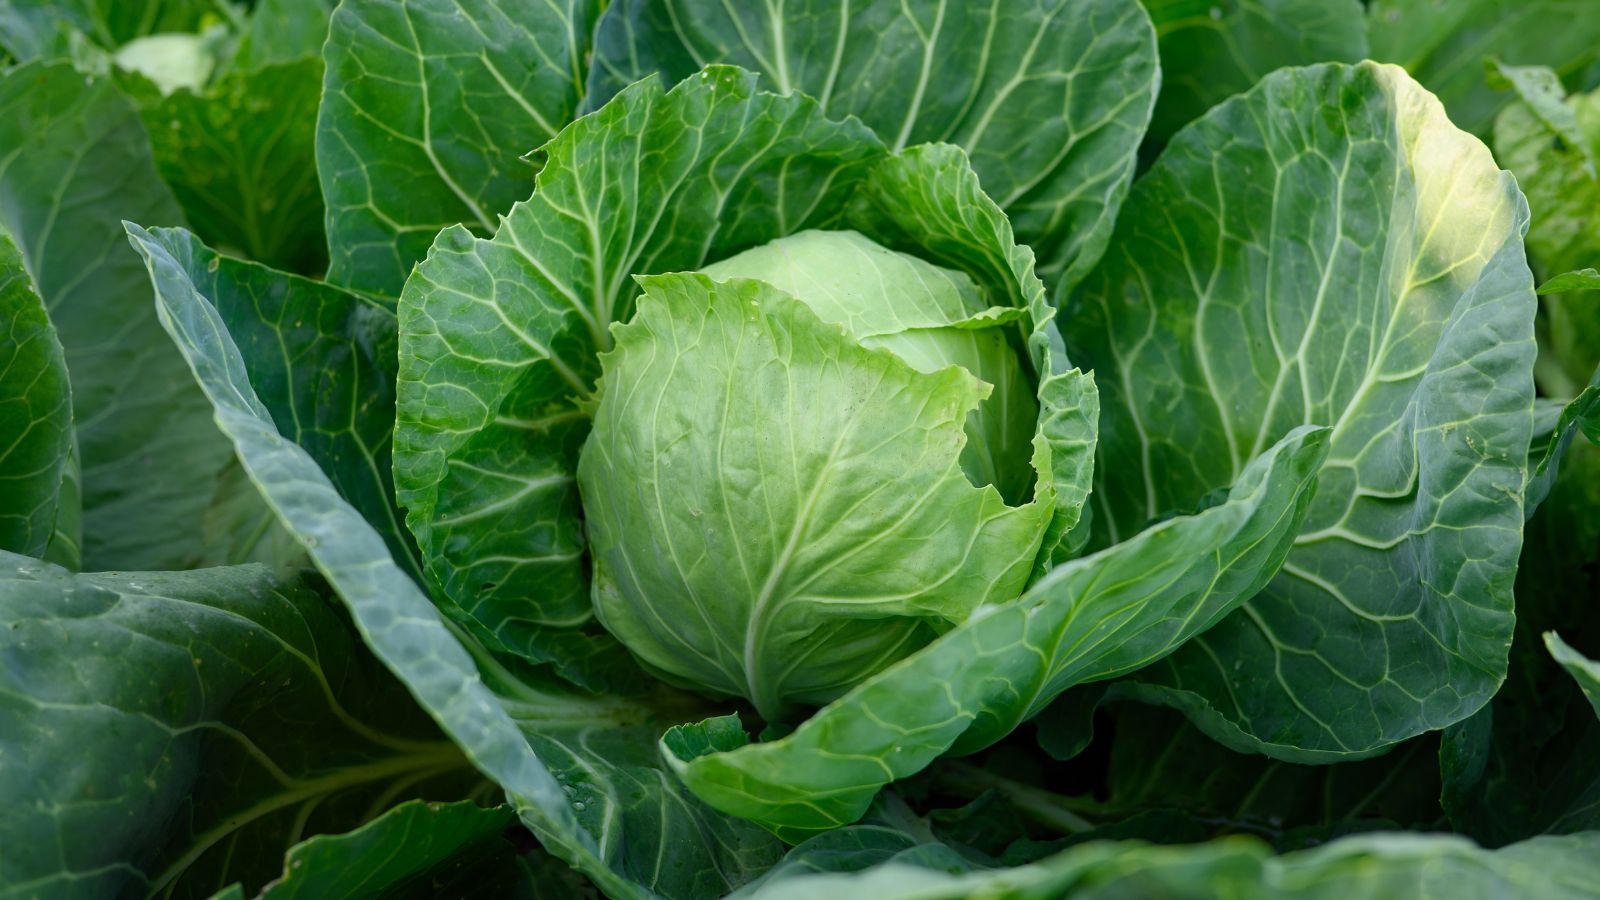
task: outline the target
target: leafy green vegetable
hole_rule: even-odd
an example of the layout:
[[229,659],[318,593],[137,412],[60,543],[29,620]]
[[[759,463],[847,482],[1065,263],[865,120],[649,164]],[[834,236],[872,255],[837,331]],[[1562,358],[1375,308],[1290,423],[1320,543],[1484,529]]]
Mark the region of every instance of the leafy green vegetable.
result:
[[14,243],[0,230],[0,332],[7,338],[0,348],[0,420],[0,432],[10,436],[0,454],[0,549],[41,559],[61,545],[72,546],[67,561],[75,565],[77,535],[61,532],[60,523],[71,519],[71,511],[61,512],[62,488],[72,448],[71,392],[63,352],[42,300],[35,291]]

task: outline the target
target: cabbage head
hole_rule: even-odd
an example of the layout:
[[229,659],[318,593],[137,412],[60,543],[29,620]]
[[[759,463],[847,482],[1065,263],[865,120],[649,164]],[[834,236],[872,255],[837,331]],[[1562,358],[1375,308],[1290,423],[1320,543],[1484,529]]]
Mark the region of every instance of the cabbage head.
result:
[[672,682],[749,699],[770,719],[794,702],[823,703],[918,648],[983,604],[1019,596],[1032,570],[1055,502],[1032,466],[1040,410],[1020,325],[1025,309],[995,304],[969,275],[883,246],[853,230],[810,230],[789,235],[706,266],[697,274],[647,279],[634,319],[615,328],[615,348],[602,356],[603,382],[595,423],[578,468],[594,563],[593,597],[598,618],[649,668]]

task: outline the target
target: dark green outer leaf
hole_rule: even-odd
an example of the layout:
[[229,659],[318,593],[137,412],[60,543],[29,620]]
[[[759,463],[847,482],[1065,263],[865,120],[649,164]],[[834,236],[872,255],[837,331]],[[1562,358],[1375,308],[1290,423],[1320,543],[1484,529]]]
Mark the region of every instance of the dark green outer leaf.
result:
[[183,229],[156,229],[131,231],[135,247],[150,266],[157,255],[177,266],[192,286],[216,308],[248,367],[253,390],[267,408],[278,431],[304,448],[328,475],[340,492],[383,537],[394,559],[414,578],[422,578],[415,550],[393,498],[390,457],[393,428],[397,330],[392,306],[324,284],[216,254]]
[[240,879],[254,888],[274,876],[285,848],[305,833],[350,827],[372,816],[372,806],[426,792],[443,776],[468,771],[458,749],[439,738],[393,680],[364,652],[334,607],[314,591],[251,566],[168,573],[118,573],[76,576],[49,564],[0,552],[0,757],[0,793],[9,801],[0,815],[0,894],[9,897],[102,897],[172,889],[173,897],[204,896],[218,884]]
[[[1163,815],[1162,829],[1128,834],[1161,843],[1180,843],[1173,822],[1196,828],[1195,840],[1228,833],[1251,833],[1271,841],[1279,850],[1296,849],[1342,831],[1387,828],[1439,828],[1445,823],[1439,800],[1438,741],[1425,736],[1405,743],[1380,758],[1327,765],[1298,765],[1255,754],[1239,754],[1215,742],[1176,712],[1139,704],[1113,702],[1098,721],[1110,723],[1109,735],[1097,730],[1093,738],[1099,744],[1055,774],[1067,772],[1086,779],[1106,759],[1103,780],[1096,780],[1098,794],[1059,799],[1067,808],[1093,820],[1135,826],[1127,817]],[[1034,721],[1042,742],[1052,753],[1083,733],[1083,721],[1074,721],[1069,704],[1058,702]],[[1092,685],[1067,697],[1107,685]],[[1065,747],[1072,756],[1081,748]],[[1075,833],[1074,841],[1091,836]]]
[[528,196],[536,168],[522,159],[550,139],[572,118],[583,92],[585,54],[601,0],[374,0],[342,4],[333,16],[324,55],[327,67],[317,130],[317,168],[327,209],[331,283],[375,294],[396,297],[414,263],[422,258],[439,230],[461,222],[482,235],[494,230],[497,216]]
[[364,640],[407,685],[474,763],[507,790],[522,812],[549,821],[540,838],[576,865],[595,859],[598,849],[580,828],[556,780],[533,753],[494,693],[482,682],[472,657],[457,643],[431,602],[392,560],[382,539],[345,500],[306,452],[277,433],[271,415],[250,386],[245,363],[216,311],[197,294],[181,266],[157,249],[148,257],[163,322],[214,404],[219,426],[234,443],[246,468],[287,528],[311,551],[314,562],[348,604]]
[[148,285],[137,256],[125,245],[120,220],[128,217],[155,224],[181,222],[181,213],[151,164],[147,136],[135,110],[108,79],[85,76],[68,65],[32,63],[0,74],[0,147],[13,148],[0,162],[0,222],[13,236],[66,349],[82,465],[84,566],[93,569],[180,569],[231,558],[204,545],[215,537],[203,523],[230,460],[226,445],[216,433],[204,398],[166,346],[150,306]]
[[343,834],[317,836],[295,846],[285,855],[283,873],[256,895],[260,900],[317,900],[335,897],[427,897],[450,869],[470,868],[478,887],[488,887],[500,867],[509,867],[512,847],[501,836],[516,820],[510,807],[483,808],[469,801],[446,804],[411,801],[395,807],[359,829]]
[[287,533],[278,524],[241,468],[235,464],[226,468],[216,487],[217,498],[206,512],[201,527],[207,539],[204,550],[207,559],[223,559],[241,562],[259,562],[273,566],[304,566],[304,553]]
[[1161,91],[1146,143],[1159,147],[1181,128],[1227,97],[1248,89],[1277,67],[1325,62],[1354,62],[1368,56],[1365,13],[1361,0],[1143,0],[1158,35],[1161,67]]
[[1017,602],[978,610],[969,620],[811,716],[788,737],[687,759],[683,741],[706,724],[670,731],[662,744],[669,761],[695,793],[720,810],[753,819],[791,842],[857,820],[883,785],[920,770],[947,750],[972,751],[994,743],[1073,684],[1109,678],[1145,666],[1218,620],[1255,592],[1276,571],[1307,508],[1310,483],[1327,452],[1327,429],[1296,431],[1250,465],[1226,502],[1194,516],[1172,519],[1106,551],[1058,566]]
[[1079,359],[1093,364],[1105,396],[1094,520],[1112,542],[1173,511],[1193,508],[1285,429],[1309,422],[1334,426],[1333,444],[1310,514],[1281,575],[1238,613],[1139,678],[1144,696],[1180,706],[1214,737],[1235,747],[1304,762],[1368,756],[1399,740],[1459,720],[1480,708],[1504,677],[1532,419],[1533,297],[1521,241],[1528,210],[1514,183],[1477,141],[1453,128],[1434,99],[1397,69],[1369,64],[1282,70],[1183,131],[1134,189],[1111,250],[1063,327]]
[[708,64],[733,64],[761,73],[766,90],[807,92],[830,118],[856,115],[897,151],[918,143],[948,142],[964,147],[987,192],[1007,213],[1021,243],[1035,248],[1043,279],[1064,289],[1077,282],[1099,258],[1132,173],[1137,146],[1149,121],[1159,78],[1151,24],[1136,0],[1022,0],[982,3],[941,0],[793,0],[787,3],[730,4],[712,0],[617,0],[605,14],[596,35],[588,108],[594,109],[635,79],[659,72],[672,83]]
[[1596,716],[1600,718],[1600,664],[1586,657],[1574,650],[1563,641],[1556,632],[1547,632],[1544,636],[1544,642],[1551,655],[1574,679],[1595,711]]
[[64,353],[41,300],[33,288],[16,247],[0,229],[0,435],[6,436],[0,444],[0,549],[42,558],[51,544],[56,529],[63,479],[73,440],[71,398]]
[[532,198],[513,207],[493,239],[474,238],[464,227],[447,229],[408,282],[400,307],[402,341],[395,465],[397,492],[433,577],[447,596],[483,624],[502,644],[525,656],[540,657],[544,626],[581,624],[592,616],[579,530],[579,502],[573,471],[589,419],[584,408],[599,370],[596,353],[610,345],[609,325],[629,317],[638,288],[631,275],[694,269],[711,257],[836,219],[867,160],[881,156],[883,148],[860,123],[826,121],[810,99],[757,93],[750,74],[718,68],[664,93],[655,78],[629,89],[600,111],[575,123],[544,149],[548,160]]
[[1441,752],[1442,800],[1455,830],[1492,847],[1544,833],[1563,833],[1600,828],[1600,721],[1570,675],[1552,658],[1542,634],[1559,628],[1566,641],[1592,655],[1600,645],[1600,619],[1594,615],[1600,586],[1600,449],[1581,441],[1569,448],[1553,487],[1527,523],[1522,561],[1517,574],[1517,624],[1507,680],[1489,706],[1447,730]]
[[778,842],[750,824],[717,815],[692,798],[660,768],[651,739],[659,730],[655,715],[686,716],[671,704],[656,710],[631,701],[581,694],[524,670],[510,672],[480,646],[441,619],[438,609],[392,559],[381,537],[340,494],[305,451],[282,437],[251,387],[246,363],[216,311],[199,295],[178,262],[135,228],[131,231],[147,250],[164,324],[215,406],[218,423],[234,442],[244,467],[288,530],[302,544],[348,606],[362,636],[480,770],[504,788],[524,822],[551,852],[582,871],[613,897],[723,895],[771,865],[782,852]]

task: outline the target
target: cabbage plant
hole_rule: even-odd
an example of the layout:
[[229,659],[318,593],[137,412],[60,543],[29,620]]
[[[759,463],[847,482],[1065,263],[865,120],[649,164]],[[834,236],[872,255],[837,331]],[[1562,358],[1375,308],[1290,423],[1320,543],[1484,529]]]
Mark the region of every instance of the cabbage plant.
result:
[[[1215,507],[1168,521],[1095,557],[1078,557],[1097,421],[1094,379],[1068,366],[1044,285],[959,147],[932,144],[892,152],[858,121],[828,119],[808,96],[764,93],[744,70],[713,66],[666,91],[655,78],[636,84],[544,146],[545,166],[529,200],[514,206],[491,238],[446,228],[399,298],[394,479],[423,573],[454,628],[434,635],[466,650],[505,700],[463,694],[460,674],[412,687],[471,702],[478,729],[583,702],[543,679],[528,685],[512,664],[542,663],[575,687],[618,695],[582,717],[680,717],[659,750],[700,802],[696,816],[734,813],[791,842],[859,819],[883,786],[957,747],[971,753],[1001,738],[1071,685],[1136,669],[1222,618],[1271,576],[1306,510],[1328,429],[1296,427],[1261,454]],[[373,578],[371,602],[392,610],[397,590],[432,608],[401,571],[358,556],[332,567],[326,554],[353,550],[344,504],[303,494],[282,500],[331,580]],[[164,298],[191,299],[221,288],[211,254],[179,231],[130,231]],[[560,804],[540,838],[604,860],[583,835],[616,827],[616,794]],[[636,661],[683,689],[746,698],[769,728],[795,728],[788,738],[745,747],[737,711],[684,694],[639,693]],[[163,305],[163,315],[193,354],[223,325],[217,306]],[[574,734],[552,720],[533,731],[571,766],[594,766],[587,725]],[[914,273],[918,292],[885,278],[896,304],[861,303],[862,271]],[[241,439],[259,439],[250,395],[212,384],[216,399],[233,405]],[[1028,392],[1023,421],[1000,427],[1015,400],[983,407],[996,389],[972,370]],[[822,251],[829,276],[796,282],[783,258]],[[862,765],[789,763],[839,752]],[[390,653],[439,652],[397,635]],[[241,364],[190,358],[221,378]],[[774,755],[787,775],[756,790]],[[328,483],[292,472],[299,492]],[[1008,500],[985,472],[1021,489]],[[628,743],[654,746],[647,724]],[[599,198],[626,195],[626,206],[598,206]],[[389,621],[414,629],[416,610]],[[840,616],[839,603],[873,604]],[[838,733],[841,714],[860,724]],[[414,677],[432,670],[395,663]]]
[[[1594,186],[1583,97],[1560,100],[1597,46],[1561,0],[1519,4],[1521,20],[1569,25],[1541,48],[1493,25],[1505,5],[1301,0],[1206,7],[1149,0],[716,2],[712,0],[299,0],[131,5],[0,3],[0,244],[0,421],[14,434],[0,461],[0,847],[0,896],[515,895],[893,897],[1537,893],[1600,880],[1593,612],[1574,608],[1593,586],[1600,363],[1562,322],[1587,322],[1583,193]],[[1505,55],[1502,93],[1464,77],[1487,41]]]

